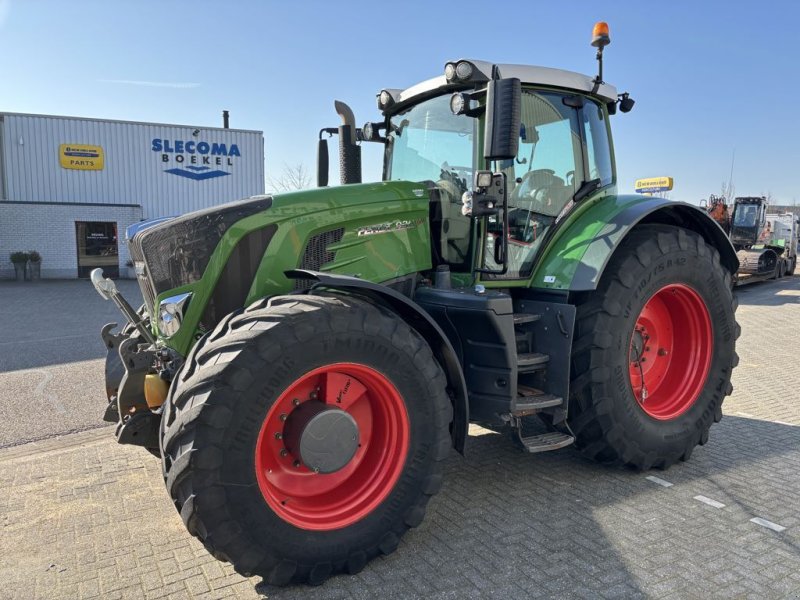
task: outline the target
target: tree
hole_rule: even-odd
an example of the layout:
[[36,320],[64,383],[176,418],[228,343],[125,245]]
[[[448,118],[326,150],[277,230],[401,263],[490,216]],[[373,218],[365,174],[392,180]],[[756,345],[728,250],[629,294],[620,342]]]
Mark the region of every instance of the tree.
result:
[[735,187],[731,181],[727,182],[727,183],[723,181],[721,187],[721,196],[725,198],[729,201],[733,200],[735,192]]
[[312,176],[308,169],[301,163],[294,165],[285,164],[280,174],[275,178],[267,176],[266,180],[267,186],[271,191],[282,192],[286,192],[300,190],[309,188],[312,183]]

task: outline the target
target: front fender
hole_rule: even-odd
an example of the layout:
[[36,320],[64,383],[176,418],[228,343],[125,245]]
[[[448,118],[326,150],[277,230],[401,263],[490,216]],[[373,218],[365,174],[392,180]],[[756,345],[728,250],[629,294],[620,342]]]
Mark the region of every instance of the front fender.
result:
[[637,195],[607,195],[589,203],[574,213],[559,231],[544,253],[531,277],[530,286],[536,288],[571,291],[590,291],[596,289],[603,272],[613,253],[628,233],[639,224],[656,223],[678,226],[694,231],[704,237],[706,243],[718,249],[723,266],[734,274],[739,264],[735,251],[723,229],[701,209],[689,204],[660,198]]
[[393,311],[425,339],[444,371],[453,400],[453,425],[451,433],[454,448],[463,455],[467,437],[469,421],[469,410],[467,388],[464,375],[457,354],[446,335],[435,321],[423,310],[410,299],[389,287],[354,277],[329,273],[318,272],[302,269],[296,269],[284,273],[288,278],[317,280],[315,286],[342,290],[361,295],[388,308]]

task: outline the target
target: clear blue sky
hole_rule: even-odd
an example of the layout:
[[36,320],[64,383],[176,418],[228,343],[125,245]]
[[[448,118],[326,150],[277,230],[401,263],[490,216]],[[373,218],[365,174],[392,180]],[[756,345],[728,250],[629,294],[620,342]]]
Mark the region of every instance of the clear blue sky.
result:
[[[800,96],[800,2],[536,2],[331,2],[89,1],[0,0],[0,110],[219,126],[221,109],[230,109],[232,127],[264,130],[267,174],[275,176],[286,163],[314,167],[318,128],[337,124],[332,101],[339,98],[352,105],[359,123],[378,117],[374,94],[383,87],[404,87],[439,74],[446,60],[462,57],[549,66],[594,74],[594,51],[588,44],[594,20],[609,21],[613,43],[606,51],[605,79],[637,99],[634,111],[613,119],[621,191],[630,191],[637,177],[668,175],[675,177],[673,198],[694,202],[720,190],[721,181],[728,179],[733,149],[736,154],[734,182],[738,196],[771,192],[778,202],[800,201],[800,120],[794,106]],[[377,144],[365,148],[365,181],[380,178],[380,156]]]

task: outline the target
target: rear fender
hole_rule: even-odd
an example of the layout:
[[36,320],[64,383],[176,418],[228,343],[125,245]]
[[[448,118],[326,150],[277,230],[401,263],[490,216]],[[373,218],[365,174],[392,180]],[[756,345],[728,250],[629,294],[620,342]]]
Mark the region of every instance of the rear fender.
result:
[[420,334],[427,342],[442,368],[446,376],[454,410],[451,434],[454,449],[463,454],[465,448],[469,419],[468,397],[465,379],[458,357],[451,343],[436,322],[423,310],[407,297],[388,287],[350,276],[296,269],[285,273],[289,279],[310,279],[318,281],[312,289],[319,287],[342,290],[362,296],[389,308]]
[[640,224],[650,224],[654,223],[672,225],[694,231],[702,236],[707,243],[719,251],[721,263],[732,275],[740,267],[735,251],[723,229],[700,208],[686,203],[659,198],[631,195],[609,195],[599,199],[580,211],[561,230],[539,262],[531,279],[531,286],[537,288],[574,291],[591,291],[596,289],[605,268],[614,252],[630,231]]

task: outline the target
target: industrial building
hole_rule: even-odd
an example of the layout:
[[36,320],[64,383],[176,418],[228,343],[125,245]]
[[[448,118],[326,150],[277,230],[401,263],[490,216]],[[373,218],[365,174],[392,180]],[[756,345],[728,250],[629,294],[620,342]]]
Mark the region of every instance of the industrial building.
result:
[[177,215],[264,192],[264,154],[263,133],[259,131],[26,114],[0,113],[0,278],[12,278],[15,272],[9,258],[11,252],[37,250],[42,256],[41,277],[54,278],[87,277],[92,269],[100,265],[109,276],[127,276],[129,256],[125,242],[125,228],[138,221]]

